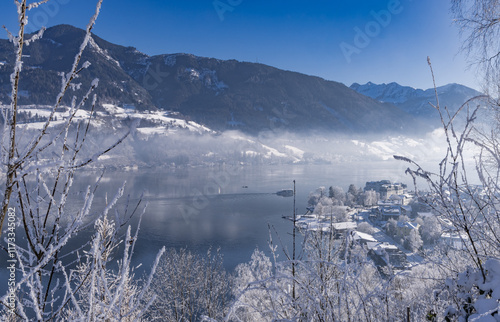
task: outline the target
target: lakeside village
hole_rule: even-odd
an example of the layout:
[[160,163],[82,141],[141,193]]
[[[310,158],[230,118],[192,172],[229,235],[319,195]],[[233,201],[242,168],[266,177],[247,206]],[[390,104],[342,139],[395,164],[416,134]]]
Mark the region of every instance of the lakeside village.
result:
[[[406,185],[399,183],[392,183],[387,180],[367,182],[364,189],[357,189],[352,183],[346,193],[339,187],[330,187],[327,191],[323,186],[309,195],[307,211],[304,215],[296,215],[295,222],[296,227],[303,232],[310,231],[317,231],[331,234],[337,241],[348,237],[366,249],[369,256],[380,269],[405,270],[423,261],[422,254],[428,249],[441,245],[461,250],[466,236],[460,235],[449,220],[431,211],[431,209],[424,201],[427,196],[416,196],[414,192],[409,192]],[[293,221],[293,217],[283,217],[287,219]]]

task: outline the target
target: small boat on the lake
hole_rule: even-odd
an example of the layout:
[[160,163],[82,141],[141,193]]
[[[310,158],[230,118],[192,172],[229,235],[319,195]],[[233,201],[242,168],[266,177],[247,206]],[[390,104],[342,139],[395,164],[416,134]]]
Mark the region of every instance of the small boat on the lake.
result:
[[278,196],[287,197],[292,197],[293,195],[293,190],[291,189],[283,189],[285,190],[281,190],[276,193]]

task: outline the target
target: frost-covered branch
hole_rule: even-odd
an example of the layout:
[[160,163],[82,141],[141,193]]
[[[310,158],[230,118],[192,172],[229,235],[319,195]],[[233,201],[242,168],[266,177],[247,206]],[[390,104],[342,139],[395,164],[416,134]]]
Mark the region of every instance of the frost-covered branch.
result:
[[[440,313],[444,318],[451,320],[459,318],[470,321],[476,318],[492,316],[498,317],[498,309],[484,309],[482,292],[490,292],[488,280],[498,278],[500,271],[495,265],[500,258],[499,246],[500,242],[500,152],[498,139],[500,135],[495,103],[489,97],[481,95],[470,99],[464,103],[456,113],[449,113],[447,108],[441,108],[437,91],[435,107],[439,115],[447,146],[446,154],[440,164],[438,173],[427,173],[416,163],[404,157],[394,157],[398,160],[409,162],[413,169],[406,170],[414,179],[418,176],[425,179],[430,191],[420,195],[435,214],[448,221],[453,226],[450,231],[461,240],[461,249],[457,251],[461,260],[452,259],[448,251],[442,252],[446,260],[439,258],[433,259],[443,270],[451,275],[440,293],[436,298],[447,303],[448,309],[443,309]],[[466,113],[465,124],[458,127],[456,120],[458,113]],[[430,60],[428,60],[434,82],[434,76]],[[455,2],[467,3],[459,0]],[[498,305],[498,298],[494,300]],[[450,251],[452,256],[456,256]]]
[[[18,134],[19,130],[17,120],[19,83],[22,70],[22,48],[43,37],[44,27],[30,39],[24,39],[24,29],[28,21],[27,16],[28,11],[48,2],[47,0],[27,4],[25,0],[15,0],[18,14],[19,30],[17,37],[8,31],[8,36],[15,49],[16,61],[11,77],[12,99],[9,108],[2,110],[5,122],[1,153],[1,159],[7,177],[0,217],[0,230],[8,208],[14,206],[19,216],[17,220],[19,238],[16,245],[19,272],[23,276],[15,283],[16,299],[15,315],[25,320],[72,320],[91,321],[112,320],[135,321],[144,315],[152,301],[143,299],[153,279],[150,275],[142,288],[135,278],[131,261],[139,229],[131,237],[129,229],[124,242],[120,243],[118,235],[141,204],[141,199],[133,208],[126,205],[123,213],[119,209],[122,205],[120,201],[125,191],[125,183],[117,192],[115,196],[98,212],[93,204],[102,176],[97,176],[96,184],[87,186],[86,190],[75,194],[74,185],[77,171],[117,146],[129,135],[130,131],[113,144],[104,148],[91,156],[84,155],[86,139],[90,132],[97,101],[95,93],[99,80],[95,78],[81,98],[73,97],[68,116],[62,124],[55,126],[53,118],[69,89],[82,86],[71,84],[77,77],[91,66],[90,62],[81,62],[82,56],[91,38],[91,33],[102,4],[102,0],[97,1],[96,10],[87,27],[86,32],[69,72],[61,74],[61,89],[42,128],[25,145]],[[92,239],[75,244],[77,234],[88,234],[84,229],[95,224],[96,233]],[[113,258],[113,250],[124,246],[123,257],[117,270],[108,264]],[[75,122],[75,115],[90,102],[91,110],[87,120]],[[7,311],[8,293],[0,299],[5,308],[2,313]],[[151,274],[155,273],[163,249],[155,261]],[[110,220],[110,211],[114,213],[116,223]]]

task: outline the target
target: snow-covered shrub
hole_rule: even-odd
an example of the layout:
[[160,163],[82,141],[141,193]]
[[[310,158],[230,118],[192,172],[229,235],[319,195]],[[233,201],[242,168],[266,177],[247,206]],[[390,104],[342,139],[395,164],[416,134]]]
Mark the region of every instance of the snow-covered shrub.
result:
[[[137,237],[137,233],[131,237],[130,226],[122,243],[117,240],[115,223],[106,218],[98,219],[95,224],[96,234],[92,237],[91,249],[85,253],[85,261],[80,261],[75,269],[68,275],[65,268],[61,264],[61,269],[64,275],[65,294],[62,302],[70,302],[72,305],[62,306],[61,317],[69,321],[107,321],[111,320],[126,321],[136,321],[144,316],[152,301],[143,301],[151,282],[159,261],[164,249],[159,253],[153,266],[151,274],[143,282],[141,287],[131,268],[131,258]],[[113,258],[112,253],[123,243],[123,256],[118,262],[118,267],[116,271],[109,267]]]
[[232,306],[228,316],[230,320],[239,321],[269,321],[286,318],[283,315],[289,308],[282,305],[287,302],[288,295],[283,298],[286,293],[291,293],[290,284],[285,281],[281,286],[273,270],[273,265],[270,259],[261,251],[257,249],[252,254],[250,263],[243,263],[237,266],[233,293],[236,295],[236,301]]
[[[498,122],[498,109],[489,98],[482,96],[473,98],[464,103],[456,113],[452,113],[446,108],[439,105],[438,94],[436,90],[436,109],[440,117],[448,150],[439,165],[439,171],[435,173],[424,170],[419,164],[403,156],[394,156],[399,160],[410,163],[411,167],[406,172],[412,176],[416,185],[416,179],[423,179],[429,185],[429,193],[421,196],[433,213],[440,215],[450,225],[449,230],[459,237],[459,246],[445,248],[440,252],[446,257],[439,259],[434,259],[449,278],[439,292],[439,298],[444,299],[442,303],[453,302],[453,305],[437,307],[437,316],[443,314],[448,321],[498,321],[498,297],[495,285],[498,281],[500,250],[500,205],[499,201],[500,191],[500,154],[499,147],[500,129]],[[465,125],[459,127],[454,121],[458,113],[466,113]],[[436,239],[436,231],[424,233],[426,240]],[[457,278],[450,278],[461,271]],[[463,271],[462,265],[470,267]],[[471,184],[474,179],[479,184]],[[455,255],[458,251],[460,260]],[[428,63],[433,71],[429,58]]]
[[[292,321],[296,320],[305,321],[357,321],[396,320],[404,315],[397,303],[396,293],[387,291],[392,282],[383,279],[363,248],[349,240],[335,240],[332,234],[316,232],[308,235],[303,259],[292,261],[292,260],[276,261],[272,262],[263,252],[255,250],[251,262],[238,266],[235,286],[236,300],[227,318],[231,321],[272,321],[281,320]],[[295,263],[295,271],[292,270],[292,263]]]
[[375,232],[375,228],[374,230],[373,226],[366,222],[362,222],[360,223],[359,223],[356,230],[363,233],[369,234],[373,234]]
[[232,296],[232,276],[226,272],[223,266],[223,258],[218,250],[215,254],[209,249],[206,256],[191,253],[185,249],[178,250],[170,249],[161,259],[148,294],[149,297],[156,297],[148,311],[147,316],[148,320],[169,321],[195,321],[203,318],[208,319],[220,320],[226,315]]
[[448,307],[445,313],[446,317],[451,320],[456,319],[461,322],[469,321],[486,322],[491,322],[500,321],[500,260],[496,259],[488,259],[483,266],[485,274],[476,268],[470,268],[458,274],[457,278],[447,278],[446,283],[449,293],[453,295],[455,304]]

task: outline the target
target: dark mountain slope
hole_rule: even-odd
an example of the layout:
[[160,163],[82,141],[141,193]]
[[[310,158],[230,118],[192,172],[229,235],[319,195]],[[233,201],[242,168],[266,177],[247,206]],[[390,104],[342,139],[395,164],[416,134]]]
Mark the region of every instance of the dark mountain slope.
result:
[[[186,54],[160,55],[151,57],[139,52],[135,48],[115,45],[93,35],[81,61],[91,61],[91,67],[82,73],[77,82],[84,85],[74,93],[81,94],[95,77],[101,79],[97,92],[100,103],[134,106],[137,110],[149,110],[160,109],[178,112],[184,118],[201,123],[215,130],[237,129],[254,134],[268,130],[300,131],[321,130],[352,133],[413,131],[418,129],[409,113],[391,104],[381,102],[360,94],[340,83],[289,71],[280,70],[266,65],[232,60],[225,61]],[[52,104],[61,86],[59,73],[70,69],[84,34],[82,30],[65,24],[47,29],[42,39],[25,48],[24,72],[21,95],[21,104]],[[9,79],[14,58],[11,44],[6,40],[0,40],[0,101],[7,104],[10,94]],[[71,95],[67,95],[65,103],[70,103]]]
[[[24,57],[23,70],[21,82],[21,104],[53,104],[57,94],[61,88],[61,81],[60,72],[68,72],[73,64],[75,56],[85,35],[83,30],[67,25],[61,25],[46,30],[42,39],[24,47]],[[81,88],[74,93],[80,97],[87,89],[94,78],[99,78],[100,84],[96,92],[102,102],[134,105],[141,109],[151,108],[153,105],[149,93],[132,79],[119,65],[106,54],[106,50],[99,47],[92,39],[81,58],[80,67],[86,60],[92,63],[91,67],[81,73],[75,84],[82,83]],[[8,63],[0,69],[0,85],[1,91],[0,100],[5,103],[9,100],[9,79],[14,59],[13,46],[6,40],[0,40],[0,60]],[[65,103],[69,104],[72,98],[73,92],[65,96]]]

